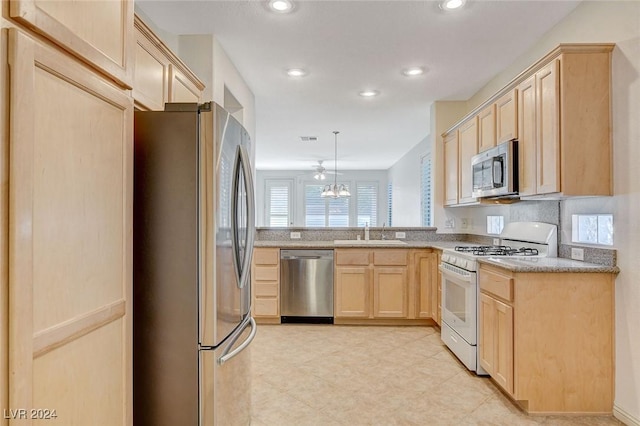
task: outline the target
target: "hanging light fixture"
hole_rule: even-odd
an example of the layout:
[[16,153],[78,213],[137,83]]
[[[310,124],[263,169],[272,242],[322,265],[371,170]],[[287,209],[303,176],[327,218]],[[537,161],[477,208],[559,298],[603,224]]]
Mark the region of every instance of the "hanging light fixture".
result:
[[324,198],[327,197],[335,198],[346,197],[350,197],[351,195],[347,187],[343,184],[337,185],[337,176],[338,172],[337,163],[337,136],[340,131],[333,131],[334,135],[335,143],[335,164],[334,168],[335,178],[333,186],[330,184],[325,186],[320,196]]

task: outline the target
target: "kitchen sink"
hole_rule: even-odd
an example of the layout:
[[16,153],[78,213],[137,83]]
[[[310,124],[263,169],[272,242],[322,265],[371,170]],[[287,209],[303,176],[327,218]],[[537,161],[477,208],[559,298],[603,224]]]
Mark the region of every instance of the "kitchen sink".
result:
[[334,244],[339,245],[364,245],[362,246],[371,245],[388,245],[393,246],[402,245],[406,245],[407,243],[403,241],[399,240],[334,240]]

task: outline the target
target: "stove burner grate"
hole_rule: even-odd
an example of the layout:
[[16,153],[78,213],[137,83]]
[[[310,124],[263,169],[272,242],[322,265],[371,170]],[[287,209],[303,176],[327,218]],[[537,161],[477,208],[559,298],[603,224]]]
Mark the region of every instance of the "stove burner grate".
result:
[[470,253],[477,256],[535,256],[539,254],[538,250],[534,248],[520,247],[522,248],[513,248],[509,246],[473,246],[469,247],[465,246],[456,246],[455,251],[466,253]]

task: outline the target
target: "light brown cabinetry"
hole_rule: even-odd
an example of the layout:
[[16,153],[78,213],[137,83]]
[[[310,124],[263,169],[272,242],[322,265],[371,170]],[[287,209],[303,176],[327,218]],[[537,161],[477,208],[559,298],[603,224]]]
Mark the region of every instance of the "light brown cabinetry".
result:
[[466,204],[473,203],[477,201],[472,195],[473,188],[471,158],[478,153],[478,118],[476,117],[462,125],[458,131],[459,137],[459,187],[458,204]]
[[164,110],[165,102],[200,102],[204,85],[189,69],[151,30],[136,14],[135,19],[135,37],[136,41],[135,56],[135,65],[133,95],[138,109],[143,110]]
[[613,406],[613,384],[614,356],[613,337],[614,315],[614,275],[605,273],[515,273],[482,263],[478,276],[480,288],[479,342],[480,362],[500,387],[527,412],[540,414],[551,413],[574,413],[611,414]]
[[438,300],[437,293],[438,293],[436,272],[437,270],[437,255],[431,250],[412,250],[413,266],[413,271],[415,302],[415,318],[433,319],[435,321],[438,308]]
[[9,2],[8,9],[9,17],[30,29],[41,34],[77,57],[91,64],[123,86],[130,88],[132,83],[133,61],[133,0],[127,0],[74,2],[68,1],[16,0]]
[[[539,66],[533,74],[519,84],[518,109],[520,164],[520,196],[548,196],[552,197],[612,195],[610,114],[611,110],[610,91],[612,45],[591,45],[560,48]],[[585,170],[598,170],[598,173],[584,173]]]
[[402,249],[376,249],[372,250],[350,249],[337,249],[335,253],[335,280],[334,313],[336,319],[345,318],[376,319],[402,319],[408,317],[409,296],[408,265],[408,250]]
[[498,144],[518,137],[517,129],[518,129],[517,103],[518,104],[517,90],[515,89],[509,91],[499,98],[495,103],[496,111],[496,143]]
[[[8,283],[9,289],[9,408],[56,408],[59,424],[84,424],[88,421],[114,425],[132,423],[131,389],[132,345],[132,266],[133,100],[128,94],[73,57],[13,28],[9,33],[9,74],[8,106],[11,131],[7,149],[10,174]],[[60,21],[67,12],[75,16],[64,2],[43,2]],[[94,19],[94,9],[83,20]],[[44,32],[55,37],[59,29]],[[127,54],[114,52],[123,61]],[[95,2],[88,2],[81,10],[91,7]],[[119,75],[124,80],[127,73],[124,69]],[[128,32],[119,25],[117,33]],[[112,2],[123,8],[127,3]]]
[[[442,136],[444,141],[445,179],[444,184],[445,206],[469,203],[467,183],[463,180],[470,152],[470,144],[463,142],[462,130],[479,119],[479,150],[488,149],[491,139],[491,109],[495,107],[495,144],[517,137],[518,141],[519,195],[525,198],[546,198],[555,199],[573,196],[604,196],[612,194],[611,93],[611,54],[614,44],[562,44],[519,75],[491,98],[464,117]],[[453,190],[452,158],[455,154],[453,142],[457,131],[459,140],[459,195],[455,201]],[[598,173],[584,173],[585,170],[598,170]]]
[[277,248],[255,248],[252,263],[252,271],[251,275],[252,285],[252,293],[253,297],[252,304],[253,316],[260,322],[280,322],[279,294],[280,282],[280,250]]
[[481,111],[478,115],[478,152],[481,152],[493,147],[496,145],[496,104],[492,104]]
[[508,275],[504,275],[488,269],[482,272],[482,290],[480,294],[480,309],[479,314],[480,322],[479,343],[478,348],[480,355],[480,364],[494,379],[499,385],[509,393],[513,394],[513,308],[510,304],[513,300],[513,279]]
[[444,193],[445,198],[444,203],[445,206],[454,205],[458,204],[459,166],[458,168],[459,160],[458,133],[457,131],[453,131],[445,137],[444,142],[444,186],[445,184]]

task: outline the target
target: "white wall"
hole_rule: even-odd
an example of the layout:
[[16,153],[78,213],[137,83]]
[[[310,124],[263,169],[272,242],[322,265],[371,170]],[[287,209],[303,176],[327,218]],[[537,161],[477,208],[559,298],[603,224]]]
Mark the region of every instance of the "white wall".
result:
[[388,179],[391,184],[393,189],[392,196],[392,209],[393,215],[392,222],[392,226],[421,226],[421,158],[426,154],[431,152],[430,136],[427,136],[392,166],[388,172]]
[[[640,319],[640,169],[640,71],[640,1],[585,1],[555,27],[546,34],[511,66],[491,81],[468,101],[469,110],[481,103],[534,62],[550,51],[560,43],[589,42],[616,42],[612,63],[612,91],[614,196],[561,201],[560,205],[561,217],[561,243],[571,243],[571,213],[614,213],[614,247],[617,251],[617,261],[621,271],[616,280],[616,328],[615,332],[616,352],[615,415],[629,423],[640,424],[640,334],[638,330]],[[443,209],[445,215],[474,217],[474,221],[481,221],[490,210],[482,208]],[[483,230],[478,228],[474,222],[473,233],[484,234]],[[597,173],[597,170],[589,170],[584,173]],[[511,210],[516,207],[501,207]]]
[[[256,177],[256,208],[257,226],[265,226],[266,218],[265,210],[266,208],[266,179],[292,179],[294,183],[293,200],[293,212],[294,226],[299,227],[304,226],[304,197],[303,190],[306,183],[318,184],[319,181],[313,179],[313,170],[311,167],[308,172],[299,170],[289,171],[265,171],[257,170]],[[387,170],[355,171],[344,170],[338,177],[338,184],[344,183],[349,185],[352,190],[352,199],[354,199],[355,192],[353,190],[357,181],[378,182],[378,207],[377,211],[378,219],[378,226],[382,226],[382,223],[386,221],[387,211]],[[329,175],[328,179],[322,182],[326,184],[334,182],[333,175]],[[351,210],[355,207],[355,199],[350,205]]]
[[252,158],[255,151],[255,98],[253,93],[214,35],[180,35],[179,39],[179,50],[177,54],[206,85],[203,95],[203,100],[212,100],[220,105],[225,106],[224,92],[226,87],[243,107],[242,114],[235,115],[247,130],[253,142]]

